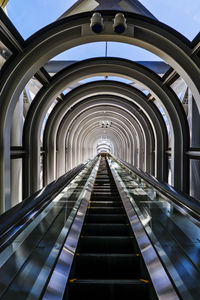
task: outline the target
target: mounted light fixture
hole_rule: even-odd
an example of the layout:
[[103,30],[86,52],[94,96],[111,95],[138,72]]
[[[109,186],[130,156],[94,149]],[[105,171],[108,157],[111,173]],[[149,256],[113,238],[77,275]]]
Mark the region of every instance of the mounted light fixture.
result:
[[119,33],[123,33],[126,29],[127,28],[126,19],[123,13],[118,13],[115,15],[113,27],[115,32],[121,34]]
[[99,127],[103,128],[107,128],[111,127],[112,122],[107,120],[101,120],[99,123]]
[[100,33],[103,29],[104,27],[103,18],[101,14],[97,12],[96,12],[91,16],[93,17],[89,20],[91,21],[90,26],[93,31],[93,32],[98,33]]

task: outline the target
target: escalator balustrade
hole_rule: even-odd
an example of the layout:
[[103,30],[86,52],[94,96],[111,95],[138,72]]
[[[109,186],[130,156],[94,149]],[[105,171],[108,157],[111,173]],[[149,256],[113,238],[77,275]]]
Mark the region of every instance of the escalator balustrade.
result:
[[106,300],[111,299],[115,300],[124,298],[131,294],[133,299],[157,299],[151,282],[139,250],[122,202],[113,178],[107,163],[106,158],[102,157],[91,197],[85,218],[74,260],[65,292],[64,299],[69,300],[81,299],[94,300],[102,299]]

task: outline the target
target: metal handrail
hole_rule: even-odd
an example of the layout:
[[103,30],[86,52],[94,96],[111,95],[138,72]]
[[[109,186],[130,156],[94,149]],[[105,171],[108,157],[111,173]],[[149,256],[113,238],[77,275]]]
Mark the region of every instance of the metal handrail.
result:
[[125,167],[152,186],[153,187],[174,203],[180,207],[188,214],[193,218],[199,222],[200,222],[200,208],[199,204],[197,200],[184,193],[177,191],[176,189],[164,182],[161,182],[153,176],[144,172],[141,170],[122,160],[118,159],[113,156],[112,156],[114,160],[115,160],[123,166]]
[[86,164],[82,164],[69,171],[65,174],[49,184],[45,187],[35,193],[1,215],[0,216],[0,252],[7,246],[8,242],[11,242],[24,228],[26,226],[39,215],[39,214],[60,192],[62,190],[73,180],[75,176],[82,171]]

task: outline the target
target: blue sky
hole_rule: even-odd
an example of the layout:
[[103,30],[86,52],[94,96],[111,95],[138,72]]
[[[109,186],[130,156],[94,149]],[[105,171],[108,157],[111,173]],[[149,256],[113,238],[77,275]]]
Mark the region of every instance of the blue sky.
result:
[[[41,28],[57,19],[61,15],[76,1],[74,0],[9,0],[7,7],[7,11],[10,18],[13,23],[24,38],[25,39]],[[148,9],[161,21],[167,24],[183,34],[189,39],[192,40],[200,30],[200,0],[165,0],[167,1],[159,0],[140,0],[141,3]],[[122,57],[134,60],[159,60],[161,59],[145,50],[130,45],[118,44],[109,42],[108,45],[108,56]],[[103,42],[97,44],[95,48],[93,44],[87,45],[83,45],[69,50],[56,57],[56,59],[63,59],[76,60],[105,55],[105,43]]]

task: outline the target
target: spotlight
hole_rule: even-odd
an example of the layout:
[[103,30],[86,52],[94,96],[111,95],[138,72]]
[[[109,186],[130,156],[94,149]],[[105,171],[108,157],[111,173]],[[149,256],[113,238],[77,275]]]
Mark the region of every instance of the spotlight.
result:
[[90,26],[93,31],[93,32],[98,33],[100,33],[103,29],[104,28],[103,19],[102,15],[99,13],[97,12],[93,14],[91,19],[90,22],[91,20]]
[[119,33],[123,33],[126,29],[127,28],[126,19],[123,13],[118,13],[115,15],[113,27],[115,32],[121,34]]

